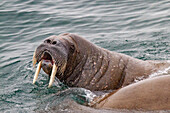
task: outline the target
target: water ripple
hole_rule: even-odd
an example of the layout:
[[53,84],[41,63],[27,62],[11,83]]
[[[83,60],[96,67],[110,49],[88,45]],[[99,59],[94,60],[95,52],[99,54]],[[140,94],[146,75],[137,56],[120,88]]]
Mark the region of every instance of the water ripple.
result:
[[[32,81],[34,73],[34,69],[32,67],[32,56],[35,49],[45,38],[51,35],[57,35],[61,33],[70,32],[78,34],[98,45],[107,49],[126,54],[144,60],[169,60],[170,56],[170,0],[163,1],[155,0],[157,1],[149,0],[151,1],[135,0],[108,1],[102,0],[85,0],[77,1],[59,0],[55,1],[49,0],[44,1],[38,0],[17,0],[9,1],[5,0],[0,2],[0,87],[0,112],[10,111],[15,112],[21,111],[22,112],[34,112],[43,102],[44,97],[50,96],[61,90],[60,88],[54,86],[51,90],[47,89],[48,81],[48,77],[41,71],[38,82],[34,85],[32,85]],[[58,102],[62,101],[60,98]]]

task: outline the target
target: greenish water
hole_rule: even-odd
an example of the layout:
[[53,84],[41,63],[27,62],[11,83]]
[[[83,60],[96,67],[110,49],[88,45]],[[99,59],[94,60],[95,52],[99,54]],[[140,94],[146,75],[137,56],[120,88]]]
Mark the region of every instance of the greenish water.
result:
[[47,0],[43,1],[39,0],[5,0],[0,2],[0,112],[33,112],[45,109],[53,103],[56,106],[62,105],[55,111],[69,112],[69,108],[65,107],[64,105],[69,103],[62,101],[66,98],[80,101],[78,96],[82,95],[87,96],[84,89],[73,89],[65,93],[62,93],[56,96],[54,94],[58,93],[66,87],[53,87],[50,89],[47,88],[48,82],[48,78],[42,70],[37,82],[34,86],[32,83],[33,77],[35,71],[32,66],[32,56],[35,49],[45,38],[51,35],[56,35],[67,32],[75,33],[100,46],[110,50],[126,54],[144,60],[170,60],[170,0],[120,0],[112,0],[108,1],[104,0],[84,0],[78,1],[56,0],[58,1]]

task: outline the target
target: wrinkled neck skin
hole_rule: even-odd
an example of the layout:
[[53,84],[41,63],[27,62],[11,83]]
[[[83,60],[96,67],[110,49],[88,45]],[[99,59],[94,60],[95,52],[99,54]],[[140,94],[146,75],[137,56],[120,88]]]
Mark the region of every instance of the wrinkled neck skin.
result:
[[68,34],[67,38],[64,39],[68,41],[69,43],[70,41],[76,45],[76,51],[73,52],[75,53],[69,54],[69,55],[65,72],[64,72],[63,76],[58,76],[59,79],[69,86],[76,87],[82,87],[88,89],[97,91],[98,90],[112,90],[117,89],[123,86],[125,86],[131,83],[136,79],[140,78],[141,77],[145,78],[150,74],[153,72],[157,71],[157,69],[152,67],[156,64],[145,61],[142,61],[123,54],[118,53],[109,51],[105,49],[99,47],[78,36],[76,36],[73,34]]

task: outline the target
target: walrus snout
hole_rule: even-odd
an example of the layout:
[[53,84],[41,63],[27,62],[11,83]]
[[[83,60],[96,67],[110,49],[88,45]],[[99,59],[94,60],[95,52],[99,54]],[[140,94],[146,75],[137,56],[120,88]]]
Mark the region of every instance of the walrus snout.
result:
[[33,60],[33,65],[34,65],[38,62],[39,64],[37,68],[37,70],[33,82],[34,84],[35,82],[38,77],[39,72],[42,67],[44,71],[44,72],[51,76],[49,87],[51,86],[54,80],[54,77],[57,75],[63,75],[64,72],[66,67],[68,55],[68,51],[67,48],[64,43],[66,42],[62,41],[64,42],[58,40],[56,36],[52,36],[46,39],[45,39],[43,43],[39,45],[34,53]]

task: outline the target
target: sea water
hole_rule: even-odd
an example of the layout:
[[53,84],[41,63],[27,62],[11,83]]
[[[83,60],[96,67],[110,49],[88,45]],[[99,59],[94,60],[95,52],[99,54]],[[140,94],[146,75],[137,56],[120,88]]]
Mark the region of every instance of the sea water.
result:
[[[170,60],[170,0],[81,0],[77,1],[67,0],[1,0],[0,3],[0,112],[38,112],[48,112],[51,110],[58,112],[110,112],[109,110],[96,110],[80,105],[91,99],[94,95],[85,89],[79,88],[68,89],[66,86],[58,87],[55,82],[53,88],[47,88],[49,80],[48,76],[41,70],[38,80],[34,86],[32,82],[35,70],[32,66],[32,59],[33,53],[37,46],[47,37],[51,35],[56,35],[69,32],[77,34],[85,38],[95,44],[106,49],[122,53],[144,60]],[[54,109],[50,109],[52,105]]]

